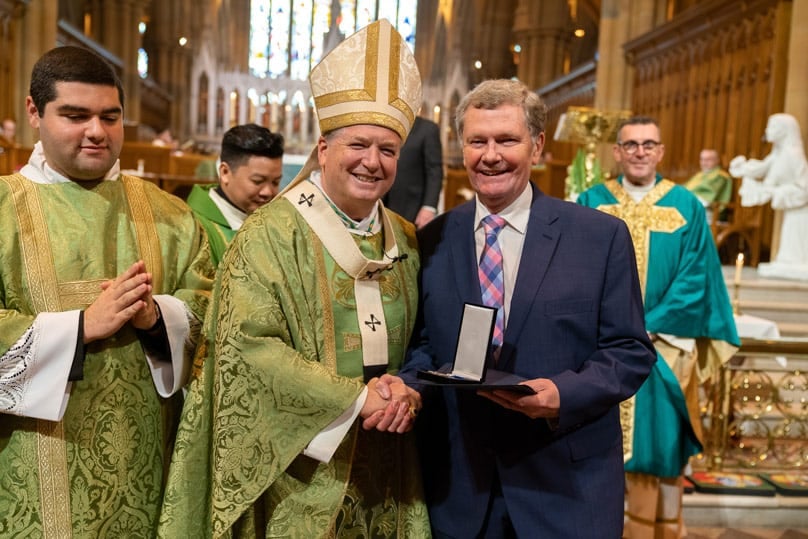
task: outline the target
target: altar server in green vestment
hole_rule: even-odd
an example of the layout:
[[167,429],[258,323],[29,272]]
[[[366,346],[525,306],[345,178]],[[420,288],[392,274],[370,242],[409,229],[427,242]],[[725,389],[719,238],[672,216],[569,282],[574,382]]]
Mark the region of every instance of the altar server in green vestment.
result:
[[246,124],[233,127],[224,134],[217,166],[219,184],[194,185],[187,199],[188,204],[207,233],[214,264],[218,264],[227,246],[248,215],[271,200],[277,195],[282,175],[282,158],[284,150],[283,136],[257,124]]
[[627,221],[633,240],[644,299],[646,326],[660,357],[650,375],[629,405],[633,419],[623,430],[630,439],[627,454],[627,512],[624,538],[681,537],[684,533],[681,511],[682,473],[690,457],[701,449],[701,438],[698,386],[718,372],[719,367],[733,355],[739,344],[733,316],[716,249],[706,222],[703,206],[691,192],[656,173],[656,167],[664,155],[658,124],[649,117],[635,117],[626,121],[619,131],[613,157],[623,168],[623,175],[583,192],[577,202],[617,216]]
[[716,149],[703,149],[699,155],[700,171],[688,180],[685,187],[695,195],[707,210],[707,219],[709,224],[712,217],[710,206],[715,203],[720,204],[722,209],[731,200],[733,189],[732,179],[729,173],[720,167],[720,157]]
[[0,537],[89,538],[150,537],[156,533],[168,447],[173,441],[172,412],[179,415],[179,401],[171,396],[182,388],[190,372],[193,344],[199,332],[212,281],[213,269],[204,233],[186,204],[149,183],[120,173],[118,158],[123,142],[124,91],[112,67],[94,52],[78,47],[59,47],[44,54],[34,65],[26,108],[31,127],[39,130],[39,139],[28,162],[18,174],[0,177],[0,442]]
[[420,397],[395,375],[401,365],[416,315],[419,259],[413,225],[384,208],[380,200],[394,181],[398,154],[421,103],[420,75],[405,41],[386,20],[377,21],[345,40],[312,70],[310,81],[322,134],[312,157],[297,177],[274,201],[253,213],[232,241],[221,263],[203,333],[205,349],[200,351],[181,420],[158,533],[166,539],[214,537],[385,537],[418,538],[430,535],[411,427],[420,407]]

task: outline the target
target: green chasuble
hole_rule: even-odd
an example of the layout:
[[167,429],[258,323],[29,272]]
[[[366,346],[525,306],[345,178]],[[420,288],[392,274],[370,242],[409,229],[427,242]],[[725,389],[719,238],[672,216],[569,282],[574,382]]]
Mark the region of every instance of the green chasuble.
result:
[[[404,435],[363,430],[358,418],[328,464],[310,458],[302,453],[312,439],[353,405],[363,388],[363,345],[355,298],[355,280],[339,266],[320,238],[296,207],[311,200],[304,197],[297,204],[282,195],[252,214],[233,240],[223,259],[203,332],[207,349],[200,351],[183,412],[158,534],[167,539],[217,537],[390,537],[413,538],[429,536],[428,516],[421,492],[420,476],[412,433]],[[402,259],[380,273],[379,287],[387,334],[388,372],[395,373],[402,363],[417,308],[418,253],[412,225],[388,211],[394,237]],[[354,237],[364,255],[373,260],[382,259],[383,232],[367,237]],[[377,328],[369,319],[364,325]]]
[[[731,357],[739,343],[733,316],[716,249],[706,222],[704,209],[700,202],[686,189],[658,176],[655,188],[637,203],[622,189],[622,177],[594,187],[579,196],[577,202],[620,217],[626,221],[632,235],[644,297],[646,329],[650,333],[660,333],[695,339],[698,352],[698,380],[705,380],[714,374],[722,363]],[[700,451],[701,445],[693,432],[681,387],[666,361],[658,355],[658,360],[649,377],[635,396],[634,433],[630,459],[626,462],[626,470],[664,477],[677,477],[690,456]]]
[[719,167],[717,167],[707,172],[700,172],[694,175],[687,183],[685,187],[700,199],[709,202],[718,202],[726,204],[731,200],[732,194],[732,179],[728,173]]
[[[5,414],[0,415],[0,537],[90,538],[151,537],[155,533],[162,493],[165,451],[173,439],[171,413],[178,400],[159,398],[140,343],[133,328],[127,324],[113,336],[87,345],[83,379],[73,383],[63,420],[55,422]],[[34,322],[37,313],[84,309],[99,295],[101,283],[117,276],[140,258],[153,275],[154,294],[171,294],[183,301],[200,322],[205,311],[213,270],[203,232],[184,203],[147,182],[129,176],[116,181],[76,183],[37,184],[18,174],[0,179],[0,354],[6,354]]]
[[186,201],[193,211],[195,216],[206,231],[210,245],[212,258],[214,265],[218,266],[226,248],[236,233],[230,226],[220,210],[212,200],[209,195],[210,190],[216,188],[218,184],[193,186]]

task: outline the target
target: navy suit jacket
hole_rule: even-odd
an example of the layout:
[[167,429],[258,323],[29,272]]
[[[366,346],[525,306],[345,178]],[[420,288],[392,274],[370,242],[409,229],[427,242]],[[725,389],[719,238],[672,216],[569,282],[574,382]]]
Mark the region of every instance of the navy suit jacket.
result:
[[443,181],[442,150],[439,125],[421,117],[416,117],[411,131],[402,147],[398,161],[396,178],[391,188],[383,199],[385,206],[399,214],[413,223],[422,206],[428,206],[437,208]]
[[619,402],[636,393],[657,357],[645,333],[643,309],[632,242],[623,220],[544,195],[533,186],[533,197],[524,246],[497,368],[529,378],[550,378],[560,392],[560,416],[552,423],[507,410],[468,390],[425,387],[414,383],[414,371],[437,368],[453,360],[464,302],[482,304],[474,240],[475,204],[473,200],[434,220],[418,234],[422,258],[419,316],[402,376],[422,391],[424,405],[417,424],[426,493],[433,529],[457,538],[474,537],[482,526],[494,477],[498,474],[511,520],[519,537],[616,539],[622,535],[623,522],[624,477]]

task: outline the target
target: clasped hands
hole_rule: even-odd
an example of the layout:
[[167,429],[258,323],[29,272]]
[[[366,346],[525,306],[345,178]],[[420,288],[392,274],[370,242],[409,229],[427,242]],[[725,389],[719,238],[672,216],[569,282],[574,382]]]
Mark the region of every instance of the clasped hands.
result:
[[380,377],[371,379],[367,384],[368,393],[360,414],[363,419],[362,425],[364,429],[369,430],[375,429],[382,432],[403,433],[410,431],[413,427],[416,416],[421,407],[421,398],[419,393],[406,385],[401,378],[389,374],[385,374]]
[[151,328],[157,323],[159,315],[152,294],[153,286],[151,274],[147,272],[144,261],[137,261],[116,278],[101,283],[101,292],[97,299],[84,311],[84,344],[112,336],[127,322],[131,322],[136,329],[147,330]]

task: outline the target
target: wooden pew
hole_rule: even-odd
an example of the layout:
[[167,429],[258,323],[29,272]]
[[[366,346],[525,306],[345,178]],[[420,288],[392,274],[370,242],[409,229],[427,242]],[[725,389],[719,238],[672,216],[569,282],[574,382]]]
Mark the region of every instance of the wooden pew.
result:
[[[215,161],[216,157],[211,155],[187,152],[175,152],[170,155],[168,172],[173,175],[192,176],[199,176],[200,165],[209,161]],[[214,177],[208,179],[216,179]]]
[[[157,174],[169,174],[169,160],[171,156],[171,148],[156,146],[148,142],[124,142],[119,159],[122,170],[142,170],[145,172]],[[142,164],[142,168],[138,166]]]
[[0,174],[5,175],[14,173],[27,163],[33,150],[32,147],[16,145],[9,145],[4,142],[0,144]]
[[13,170],[10,164],[10,157],[11,145],[7,143],[4,139],[0,138],[0,175],[6,175],[10,174]]

